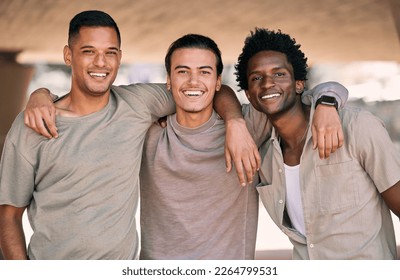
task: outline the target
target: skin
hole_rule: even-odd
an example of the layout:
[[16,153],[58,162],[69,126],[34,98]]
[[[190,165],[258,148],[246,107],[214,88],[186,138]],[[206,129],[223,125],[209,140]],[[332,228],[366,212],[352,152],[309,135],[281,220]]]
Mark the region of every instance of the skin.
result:
[[[108,102],[110,93],[110,86],[115,80],[120,63],[121,57],[121,52],[119,48],[119,42],[115,30],[109,27],[82,27],[77,37],[71,46],[64,46],[64,59],[66,64],[71,67],[72,73],[72,81],[70,93],[63,99],[57,102],[58,114],[71,117],[87,115],[100,110],[106,106]],[[9,205],[0,205],[0,245],[5,259],[27,259],[26,246],[22,223],[22,215],[27,207],[16,207]]]
[[[294,81],[293,69],[287,59],[285,54],[273,51],[264,51],[258,53],[249,60],[248,67],[248,73],[249,89],[245,92],[253,106],[259,110],[267,114],[273,125],[281,138],[281,145],[285,163],[292,166],[300,164],[300,159],[304,144],[304,134],[307,128],[309,122],[308,117],[308,113],[301,103],[299,91],[301,93],[304,87],[303,81]],[[400,217],[400,181],[381,194],[385,202],[394,214]],[[271,95],[269,99],[262,98],[267,95]]]
[[22,224],[22,217],[26,207],[16,207],[8,205],[0,205],[0,246],[4,259],[9,260],[27,260],[27,255],[26,248],[25,237]]
[[184,48],[175,50],[171,57],[171,73],[167,78],[167,87],[171,89],[176,105],[176,114],[178,123],[183,126],[192,128],[197,127],[208,121],[212,114],[213,110],[213,99],[215,94],[221,87],[221,77],[217,72],[217,59],[212,51],[203,49],[187,48]]
[[[167,76],[167,86],[172,92],[176,105],[176,116],[178,123],[185,127],[194,128],[203,124],[209,120],[213,111],[213,102],[216,91],[220,90],[221,86],[221,76],[217,71],[217,59],[214,53],[210,50],[195,48],[182,48],[174,51],[171,57],[171,64],[170,75]],[[252,181],[261,163],[261,159],[251,136],[248,132],[244,121],[242,115],[231,114],[226,120],[227,136],[232,135],[241,135],[243,141],[234,141],[238,137],[232,136],[232,145],[225,147],[225,151],[227,167],[227,172],[231,172],[233,160],[234,162],[241,186],[245,186]],[[241,108],[239,102],[232,103],[230,108],[237,106],[237,111],[241,112]],[[244,143],[253,143],[255,148],[251,149],[242,145]]]
[[121,51],[119,48],[119,42],[116,33],[112,27],[82,27],[79,33],[79,37],[75,39],[73,45],[64,47],[64,60],[66,64],[71,67],[72,73],[72,81],[70,94],[65,98],[58,102],[56,106],[59,110],[60,114],[65,114],[77,116],[84,116],[96,112],[105,107],[108,102],[110,92],[110,88],[117,75],[121,60]]
[[285,163],[291,165],[295,165],[299,164],[305,138],[304,136],[308,127],[309,120],[304,112],[300,97],[304,89],[304,81],[295,81],[291,64],[287,60],[285,54],[273,51],[262,51],[253,56],[249,61],[248,66],[248,75],[249,87],[246,93],[252,105],[258,110],[266,114],[278,131],[283,143],[282,147]]

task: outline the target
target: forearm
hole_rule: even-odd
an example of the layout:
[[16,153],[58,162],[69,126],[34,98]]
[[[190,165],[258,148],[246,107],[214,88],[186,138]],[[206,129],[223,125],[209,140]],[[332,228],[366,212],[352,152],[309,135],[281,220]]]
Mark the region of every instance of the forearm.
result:
[[35,95],[39,95],[46,99],[51,100],[52,102],[56,101],[59,97],[51,92],[50,91],[48,88],[39,88],[37,89],[31,93],[31,96]]
[[307,105],[311,105],[311,100],[310,96],[315,101],[323,95],[331,96],[335,98],[338,103],[338,108],[343,108],[346,103],[348,99],[348,91],[344,86],[339,83],[335,82],[327,82],[319,84],[310,90],[305,91],[302,97],[302,102]]
[[382,196],[385,201],[387,205],[390,209],[396,216],[400,218],[400,182],[399,180],[396,184],[384,192],[383,191]]
[[227,122],[233,119],[243,119],[242,111],[241,109],[241,105],[234,91],[228,86],[222,85],[221,90],[216,93],[214,99],[214,110]]
[[26,208],[21,208],[17,210],[21,215],[7,215],[10,213],[9,206],[2,205],[0,208],[0,246],[4,259],[11,260],[27,260],[27,255],[25,237],[22,224],[22,213],[20,210]]

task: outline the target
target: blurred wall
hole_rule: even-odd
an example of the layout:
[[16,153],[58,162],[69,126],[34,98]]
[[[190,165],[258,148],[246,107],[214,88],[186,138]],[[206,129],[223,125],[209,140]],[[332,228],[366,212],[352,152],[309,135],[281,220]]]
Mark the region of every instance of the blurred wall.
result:
[[20,65],[21,64],[16,63],[15,58],[17,53],[0,53],[0,127],[0,150],[2,151],[6,135],[13,121],[17,115],[22,109],[26,101],[26,96],[27,89],[33,75],[34,70],[33,67]]

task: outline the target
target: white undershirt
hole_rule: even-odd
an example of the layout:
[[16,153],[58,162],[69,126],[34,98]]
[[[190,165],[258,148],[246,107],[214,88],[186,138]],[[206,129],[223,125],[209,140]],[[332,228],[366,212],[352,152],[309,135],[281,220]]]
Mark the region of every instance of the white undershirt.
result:
[[293,166],[289,166],[284,164],[285,169],[286,187],[286,208],[292,224],[295,229],[305,236],[305,230],[304,215],[302,206],[300,186],[300,165]]

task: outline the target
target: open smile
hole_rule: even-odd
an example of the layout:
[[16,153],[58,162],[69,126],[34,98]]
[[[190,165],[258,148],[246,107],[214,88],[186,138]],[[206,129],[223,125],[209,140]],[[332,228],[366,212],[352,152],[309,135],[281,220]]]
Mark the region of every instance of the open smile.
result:
[[261,95],[260,98],[262,100],[267,100],[277,98],[281,96],[281,94],[279,93],[267,93],[269,94]]
[[92,77],[97,78],[101,78],[103,79],[105,78],[110,74],[108,73],[92,72],[89,72],[89,75]]
[[184,90],[182,91],[185,96],[192,97],[199,97],[203,95],[204,95],[205,91],[199,90]]

